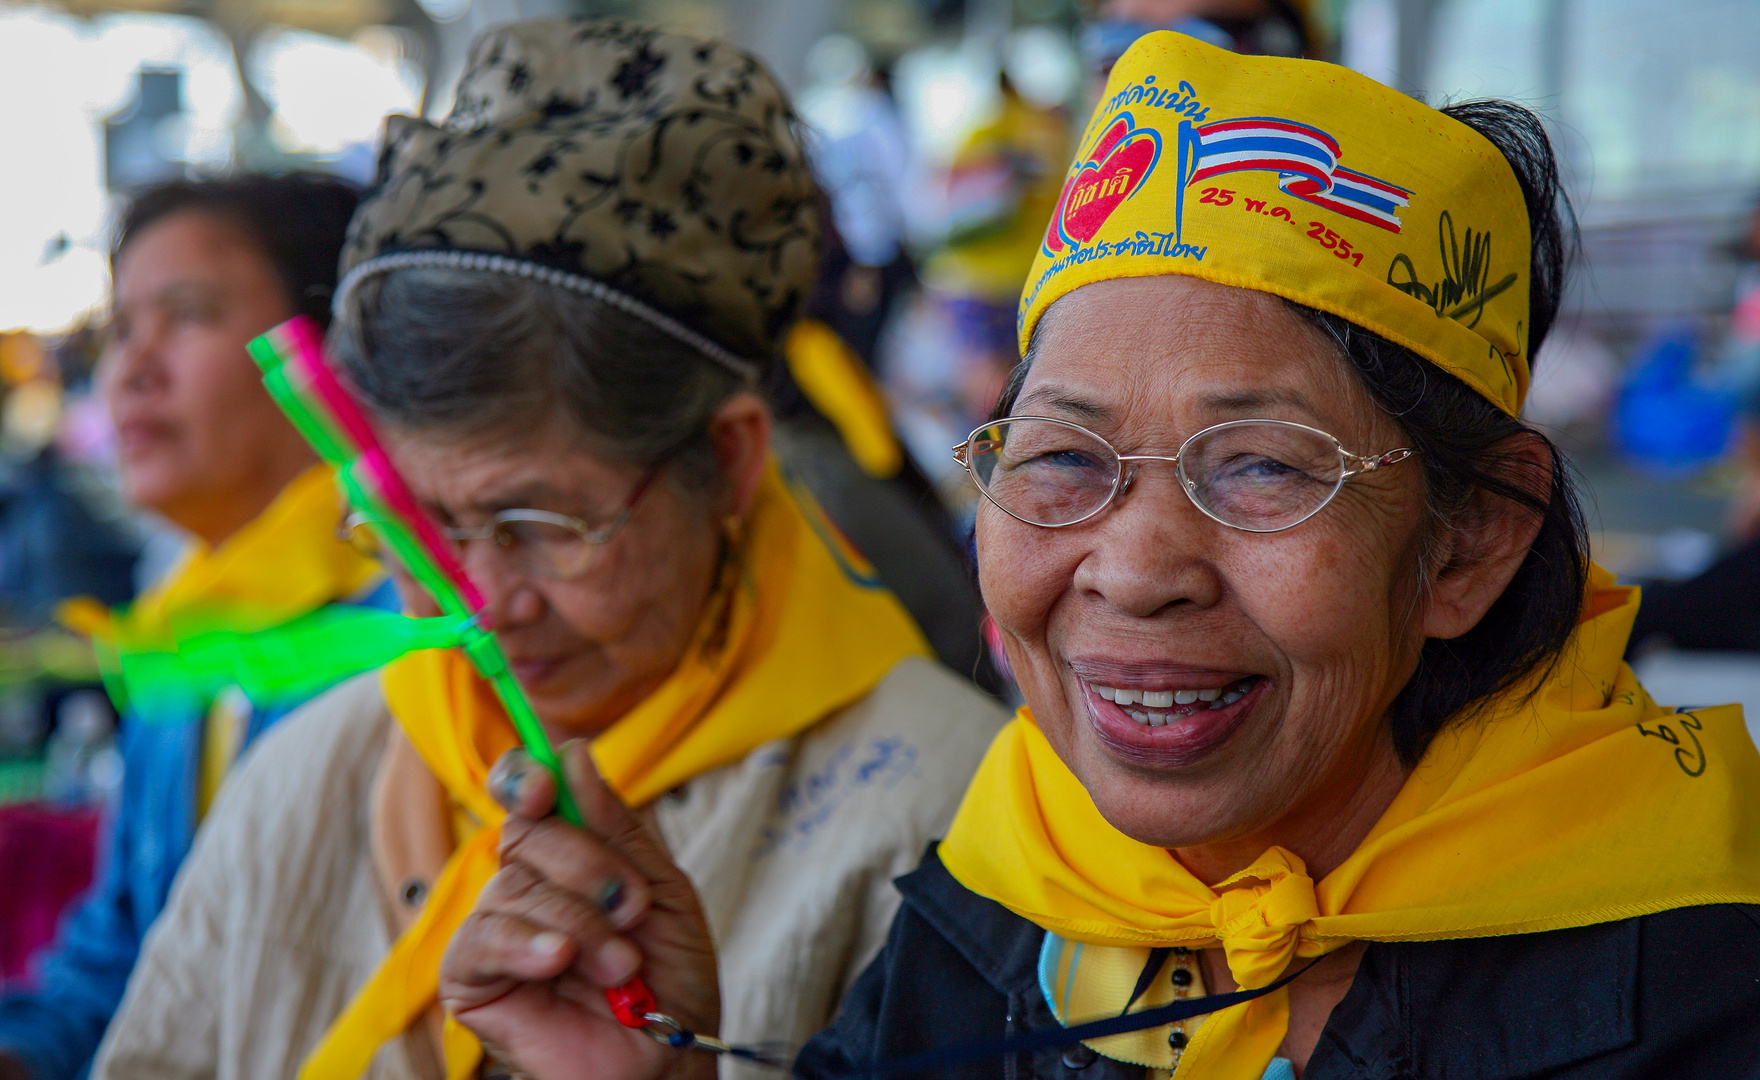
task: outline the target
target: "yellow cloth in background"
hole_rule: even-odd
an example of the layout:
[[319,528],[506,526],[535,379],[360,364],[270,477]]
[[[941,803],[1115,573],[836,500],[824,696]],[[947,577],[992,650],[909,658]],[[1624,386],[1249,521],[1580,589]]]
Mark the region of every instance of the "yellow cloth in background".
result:
[[[1108,824],[1025,710],[997,736],[939,852],[961,884],[1062,937],[1095,945],[1220,947],[1243,989],[1269,985],[1298,957],[1317,957],[1353,940],[1394,941],[1487,937],[1597,924],[1695,904],[1760,903],[1760,760],[1737,705],[1675,713],[1652,702],[1621,657],[1639,601],[1637,589],[1616,586],[1608,572],[1592,566],[1591,587],[1580,623],[1557,668],[1528,703],[1512,692],[1479,717],[1441,732],[1380,821],[1345,862],[1316,883],[1294,853],[1272,846],[1251,866],[1211,888],[1192,876],[1169,851],[1136,842]],[[1183,1080],[1258,1080],[1287,1032],[1287,989],[1212,1015],[1186,1049],[1176,1076]]]
[[953,235],[925,263],[924,279],[936,292],[1008,305],[1018,300],[1023,279],[1033,263],[1045,222],[1056,205],[1059,194],[1059,172],[1070,151],[1069,122],[1064,114],[1027,102],[1012,86],[1003,88],[997,116],[968,135],[948,167],[948,198],[954,218]]
[[197,780],[197,821],[204,819],[241,749],[254,709],[242,688],[235,685],[226,688],[218,695],[207,713]]
[[1347,68],[1308,60],[1236,55],[1175,32],[1155,32],[1136,41],[1114,67],[1073,162],[1021,298],[1020,345],[1024,351],[1038,321],[1054,301],[1087,283],[1118,278],[1177,273],[1274,294],[1345,317],[1435,362],[1511,414],[1518,414],[1529,380],[1530,233],[1524,197],[1507,161],[1489,141],[1462,123]]
[[[788,486],[772,464],[748,520],[746,534],[679,665],[656,691],[593,741],[594,759],[607,782],[629,804],[637,807],[706,771],[737,761],[765,742],[798,734],[866,695],[897,663],[909,656],[930,656],[928,645],[904,608],[836,534],[808,494]],[[300,1069],[303,1080],[340,1080],[361,1075],[382,1043],[399,1035],[436,1001],[440,958],[497,865],[498,828],[505,815],[484,788],[489,768],[519,740],[493,692],[458,651],[415,652],[389,665],[383,674],[388,704],[417,749],[454,800],[486,825],[462,843],[432,887],[422,913]],[[481,1058],[480,1043],[450,1018],[444,1038],[449,1080],[472,1076]]]
[[903,463],[903,450],[892,426],[886,398],[860,359],[828,324],[812,319],[802,319],[792,328],[784,344],[784,354],[793,378],[814,407],[835,426],[849,453],[866,474],[877,479],[887,479],[897,474]]
[[[343,505],[331,467],[316,464],[289,482],[263,512],[215,548],[193,541],[171,570],[124,611],[113,614],[91,598],[78,598],[63,605],[57,616],[72,629],[90,636],[101,650],[159,650],[200,633],[221,629],[246,633],[275,627],[327,604],[358,594],[383,573],[380,567],[339,538],[337,528]],[[210,702],[198,779],[198,813],[203,817],[243,741],[252,704],[239,693]]]
[[87,605],[71,605],[72,622],[125,648],[160,648],[198,633],[217,630],[249,633],[274,627],[331,602],[356,594],[384,573],[377,563],[357,552],[337,534],[343,506],[332,467],[316,464],[288,483],[263,512],[214,549],[195,541],[159,583],[144,591],[127,610],[102,624],[79,615]]

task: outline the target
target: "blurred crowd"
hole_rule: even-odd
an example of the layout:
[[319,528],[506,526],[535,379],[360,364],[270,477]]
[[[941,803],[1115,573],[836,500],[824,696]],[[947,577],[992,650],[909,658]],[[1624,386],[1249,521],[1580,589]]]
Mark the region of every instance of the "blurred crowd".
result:
[[[251,701],[236,689],[150,718],[116,678],[114,642],[172,632],[184,605],[248,608],[232,625],[253,630],[333,607],[398,609],[398,584],[354,547],[310,555],[344,528],[316,457],[263,391],[245,343],[297,313],[329,325],[348,223],[362,194],[353,181],[304,171],[275,175],[180,178],[118,192],[109,255],[114,287],[107,308],[62,331],[0,333],[0,867],[0,1080],[83,1077],[199,825],[244,749],[300,701]],[[764,385],[776,455],[919,627],[929,652],[988,696],[966,708],[984,716],[1021,700],[972,578],[971,527],[976,495],[949,450],[990,417],[1020,356],[1016,308],[1086,116],[1115,60],[1144,33],[1168,28],[1241,53],[1328,58],[1332,24],[1298,0],[1095,0],[1076,25],[1008,37],[959,89],[990,102],[944,146],[915,143],[894,83],[925,78],[922,58],[879,54],[843,33],[825,37],[810,51],[797,106],[823,228],[798,315],[766,342],[781,360]],[[1527,417],[1594,461],[1727,503],[1722,531],[1693,533],[1660,555],[1634,556],[1627,576],[1648,588],[1630,651],[1634,658],[1668,651],[1760,655],[1760,213],[1733,247],[1742,275],[1718,324],[1660,325],[1644,340],[1610,346],[1587,329],[1562,328],[1543,354]],[[282,580],[294,565],[311,571],[297,590]]]

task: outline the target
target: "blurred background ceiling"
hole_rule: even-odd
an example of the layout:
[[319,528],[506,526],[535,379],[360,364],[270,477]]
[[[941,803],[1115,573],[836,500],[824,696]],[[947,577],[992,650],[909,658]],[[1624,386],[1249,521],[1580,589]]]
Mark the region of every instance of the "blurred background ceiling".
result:
[[[869,241],[882,253],[846,281],[877,289],[875,269],[902,250],[932,292],[936,258],[952,245],[959,183],[961,151],[1019,100],[1050,126],[1070,131],[1086,114],[1097,84],[1078,47],[1083,23],[1127,10],[1228,17],[1281,5],[1304,10],[1324,55],[1432,103],[1495,96],[1524,102],[1547,120],[1581,226],[1581,252],[1560,326],[1542,352],[1527,417],[1554,433],[1589,477],[1597,558],[1636,578],[1689,577],[1716,555],[1736,477],[1738,387],[1760,384],[1760,4],[1752,0],[30,0],[0,0],[0,335],[22,329],[96,353],[108,287],[108,228],[126,191],[174,175],[315,167],[368,183],[386,114],[444,115],[468,45],[485,28],[553,15],[624,16],[699,34],[725,37],[761,56],[793,93],[819,144],[821,176],[832,187],[830,146],[866,125],[887,151],[842,193],[864,208],[839,226],[856,264]],[[900,427],[930,473],[945,466],[953,421],[936,412],[953,390],[947,326],[895,317],[868,342]],[[1760,392],[1750,404],[1754,474],[1760,477]]]

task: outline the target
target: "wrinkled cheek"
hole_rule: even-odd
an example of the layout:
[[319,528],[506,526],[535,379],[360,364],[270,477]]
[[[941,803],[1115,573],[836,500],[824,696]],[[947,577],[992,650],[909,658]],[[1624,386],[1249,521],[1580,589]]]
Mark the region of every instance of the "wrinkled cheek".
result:
[[977,518],[975,536],[981,594],[989,614],[1007,634],[1031,634],[1034,627],[1042,625],[1054,594],[1045,560],[1040,557],[1032,535],[1023,531],[1033,528],[1015,521],[986,505],[980,508]]
[[558,583],[546,590],[546,601],[584,649],[598,655],[600,663],[622,672],[633,682],[644,683],[669,673],[684,654],[714,589],[719,561],[718,535],[686,515],[669,515],[644,522],[645,529],[617,539],[608,557],[577,581]]
[[1308,745],[1315,754],[1361,725],[1376,722],[1393,675],[1394,653],[1385,568],[1367,567],[1321,557],[1287,559],[1280,568],[1272,563],[1240,576],[1247,584],[1237,593],[1249,617],[1273,643],[1289,667],[1284,739]]
[[677,635],[678,607],[687,602],[682,581],[676,595],[668,596],[645,579],[661,569],[652,565],[630,569],[596,568],[582,581],[558,583],[542,590],[547,607],[577,640],[583,652],[607,650],[635,658],[665,651],[670,640]]
[[987,506],[979,511],[976,534],[980,587],[988,613],[1000,629],[1017,676],[1023,686],[1055,677],[1051,669],[1049,630],[1053,612],[1073,577],[1073,566],[1061,550],[1057,533],[1022,524]]
[[1311,528],[1271,539],[1259,538],[1238,550],[1225,571],[1235,596],[1252,620],[1279,645],[1280,651],[1293,663],[1325,663],[1346,659],[1360,649],[1385,645],[1389,619],[1390,575],[1395,572],[1393,554],[1346,528]]

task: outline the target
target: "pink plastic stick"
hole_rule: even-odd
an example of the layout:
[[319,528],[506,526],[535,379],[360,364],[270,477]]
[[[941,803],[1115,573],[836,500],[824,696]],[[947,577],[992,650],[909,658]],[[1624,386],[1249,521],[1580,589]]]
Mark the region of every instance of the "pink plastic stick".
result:
[[401,480],[382,448],[375,447],[363,451],[359,459],[359,468],[369,476],[379,497],[410,526],[415,537],[429,553],[439,568],[453,584],[473,612],[480,612],[486,607],[486,601],[459,561],[453,548]]
[[405,520],[416,540],[423,545],[442,573],[452,582],[473,612],[481,612],[487,603],[459,561],[454,550],[401,479],[368,420],[322,356],[322,344],[311,327],[302,322],[287,324],[290,355],[297,375],[307,384],[358,449],[361,468],[370,478],[377,493],[394,513]]
[[291,357],[296,371],[319,397],[345,433],[362,452],[381,447],[369,422],[361,413],[350,395],[324,360],[321,351],[302,344]]

